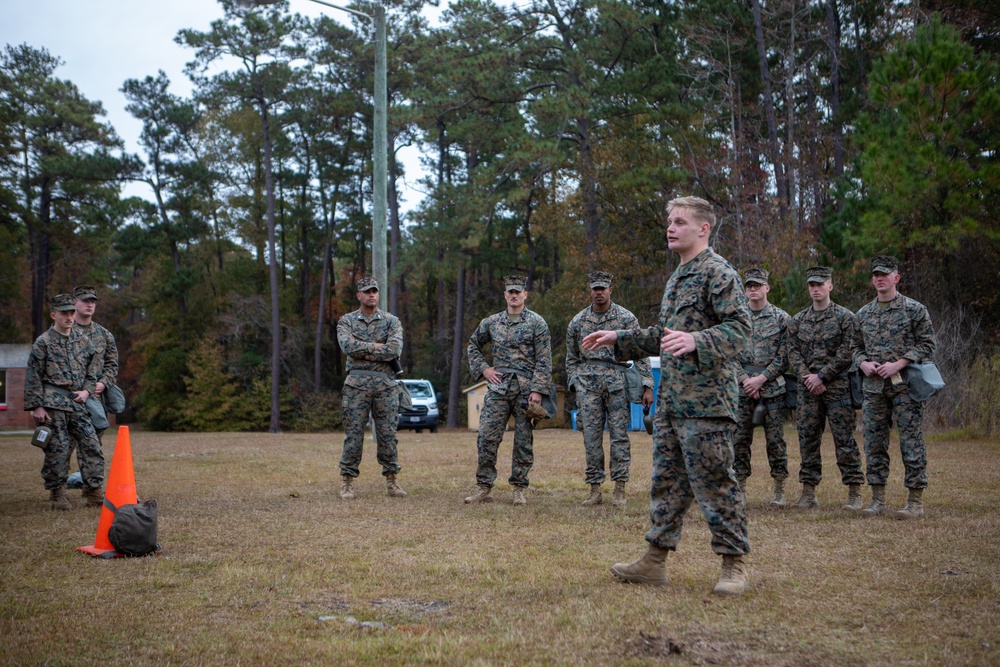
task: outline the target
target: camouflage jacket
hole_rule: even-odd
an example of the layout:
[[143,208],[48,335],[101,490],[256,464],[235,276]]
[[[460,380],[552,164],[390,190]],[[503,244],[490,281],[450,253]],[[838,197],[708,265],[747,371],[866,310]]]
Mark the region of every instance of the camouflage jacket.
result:
[[[348,375],[343,386],[370,389],[388,388],[396,385],[395,375],[389,362],[400,357],[403,347],[403,336],[400,320],[391,313],[378,309],[374,315],[366,318],[360,309],[339,318],[337,329],[337,338],[339,345],[347,356],[347,365]],[[385,374],[386,377],[380,377],[354,374],[349,371],[371,371]],[[379,350],[375,350],[375,343],[385,343]]]
[[96,355],[95,348],[85,335],[71,327],[69,335],[60,334],[53,326],[35,340],[28,361],[24,389],[24,409],[30,411],[38,407],[67,411],[83,411],[85,406],[74,402],[67,392],[85,390],[93,393],[102,371],[102,359]]
[[[922,363],[930,361],[935,351],[936,340],[930,316],[926,306],[898,293],[884,310],[880,308],[877,299],[863,306],[858,312],[853,355],[854,361],[858,366],[865,361],[880,363],[893,362],[904,358],[913,363]],[[864,377],[863,390],[870,393],[881,393],[885,387],[886,380],[878,376]]]
[[[735,422],[738,408],[738,393],[736,356],[746,344],[751,330],[749,306],[738,273],[726,260],[709,248],[687,263],[679,266],[670,277],[664,291],[658,325],[644,329],[619,330],[615,356],[620,359],[635,359],[654,354],[660,354],[661,372],[656,409],[678,419],[725,418]],[[693,334],[696,344],[696,352],[678,357],[663,353],[659,346],[666,328]]]
[[[587,334],[600,330],[634,329],[639,327],[639,322],[632,312],[612,302],[604,313],[596,312],[591,305],[576,315],[568,326],[566,337],[566,368],[569,385],[577,391],[601,391],[606,389],[610,392],[625,391],[624,367],[616,369],[586,362],[595,360],[604,362],[617,363],[613,348],[603,347],[590,351],[580,348],[580,342]],[[642,379],[642,386],[652,388],[654,384],[648,357],[635,361],[636,367]]]
[[788,365],[791,371],[800,378],[813,373],[822,374],[824,384],[829,388],[834,387],[847,388],[849,384],[847,373],[852,367],[852,349],[855,327],[855,316],[849,309],[832,302],[829,307],[819,312],[811,306],[796,314],[788,324],[786,333]]
[[[737,355],[736,360],[740,365],[738,372],[738,380],[741,384],[746,378],[759,374],[746,371],[747,366],[763,368],[767,380],[761,388],[760,394],[764,399],[782,395],[786,389],[783,374],[788,367],[785,349],[785,339],[787,324],[791,317],[783,310],[769,303],[758,312],[751,310],[751,335],[747,346]],[[745,395],[741,385],[741,395]]]
[[[475,380],[480,379],[487,367],[513,369],[517,371],[519,386],[523,389],[523,380],[530,376],[527,384],[528,390],[547,396],[550,390],[552,369],[550,331],[544,319],[536,313],[525,308],[519,315],[511,315],[505,310],[483,319],[470,338],[467,350],[470,375]],[[492,364],[487,362],[484,352],[486,344],[491,344]]]
[[97,356],[103,360],[103,370],[98,380],[108,387],[116,386],[119,367],[119,357],[115,338],[109,330],[93,321],[88,325],[82,325],[74,323],[73,327],[88,337],[95,348]]

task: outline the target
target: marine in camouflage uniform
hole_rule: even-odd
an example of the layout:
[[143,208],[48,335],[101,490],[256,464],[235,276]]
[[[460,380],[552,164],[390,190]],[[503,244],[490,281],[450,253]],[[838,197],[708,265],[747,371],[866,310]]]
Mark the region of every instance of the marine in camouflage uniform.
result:
[[876,299],[862,307],[857,314],[858,325],[854,345],[854,359],[865,376],[863,380],[864,397],[862,409],[868,484],[872,487],[873,500],[861,514],[868,516],[886,513],[885,486],[889,472],[889,431],[894,421],[899,432],[901,453],[904,466],[904,485],[908,490],[907,505],[895,514],[898,519],[910,519],[923,517],[922,491],[928,484],[926,469],[926,450],[922,432],[923,404],[909,398],[901,371],[912,363],[930,362],[937,344],[929,312],[924,305],[899,293],[896,286],[899,280],[898,264],[894,257],[880,255],[872,259],[872,282],[878,293]]
[[88,338],[72,327],[72,317],[75,310],[73,297],[67,293],[52,297],[50,315],[55,323],[34,342],[28,362],[24,390],[24,408],[31,411],[36,422],[51,420],[52,434],[48,443],[41,473],[45,486],[50,492],[53,509],[66,510],[72,507],[65,494],[70,457],[75,447],[84,487],[84,498],[89,506],[99,506],[103,499],[100,490],[104,480],[104,459],[100,444],[84,404],[88,395],[93,393],[102,371],[102,362]]
[[359,475],[364,439],[364,429],[370,414],[375,422],[374,430],[377,446],[377,460],[387,481],[387,495],[394,497],[406,497],[396,482],[396,475],[401,469],[398,462],[397,439],[398,414],[401,388],[395,377],[392,362],[400,357],[403,345],[403,336],[400,320],[392,314],[378,308],[379,292],[377,281],[367,276],[357,282],[357,296],[362,305],[360,309],[341,317],[337,328],[339,345],[347,356],[347,376],[343,389],[343,416],[345,435],[340,467],[343,482],[340,495],[345,501],[355,498],[353,480]]
[[[73,289],[76,309],[74,328],[86,336],[95,347],[95,354],[102,360],[103,370],[96,386],[95,395],[101,397],[106,389],[116,386],[119,367],[119,358],[115,338],[109,330],[92,320],[93,313],[98,300],[96,287],[91,286],[80,286]],[[99,440],[106,429],[96,429]]]
[[787,328],[787,350],[789,367],[800,379],[801,389],[798,394],[797,425],[801,459],[799,480],[803,485],[802,497],[794,505],[799,508],[820,507],[814,491],[822,478],[821,441],[825,422],[829,422],[835,445],[836,458],[843,484],[848,486],[848,499],[844,509],[861,510],[860,487],[864,480],[860,453],[854,434],[856,415],[851,398],[849,372],[852,366],[852,349],[856,320],[850,310],[833,302],[829,295],[833,288],[832,269],[828,267],[813,267],[807,270],[807,280],[813,304],[793,317]]
[[[576,424],[583,433],[586,460],[585,481],[592,489],[584,505],[595,506],[602,503],[601,485],[606,478],[603,442],[606,422],[609,430],[610,476],[615,485],[612,503],[617,506],[626,505],[625,484],[629,479],[630,457],[630,440],[628,434],[631,411],[625,376],[627,366],[616,361],[613,350],[605,347],[590,351],[580,348],[580,342],[584,336],[594,331],[639,328],[639,322],[632,312],[611,301],[613,275],[605,272],[594,272],[587,276],[593,303],[576,315],[568,326],[566,337],[566,368],[570,389],[575,392],[578,409]],[[652,404],[653,379],[648,359],[643,358],[634,363],[642,379],[644,408]]]
[[736,433],[734,439],[735,475],[745,489],[745,480],[752,474],[751,459],[755,409],[761,408],[765,435],[767,457],[774,486],[771,506],[784,507],[784,482],[788,475],[787,464],[787,450],[784,434],[786,386],[783,374],[787,367],[785,349],[786,328],[790,317],[785,311],[768,302],[769,273],[761,268],[752,268],[745,271],[744,285],[750,299],[751,319],[751,334],[749,343],[735,359],[740,365],[737,378],[740,384],[740,391]]
[[[465,503],[492,502],[491,490],[497,475],[496,464],[498,448],[510,416],[514,416],[515,430],[509,483],[514,487],[513,500],[518,505],[526,503],[524,491],[529,485],[528,475],[533,463],[533,435],[528,413],[529,402],[540,404],[543,395],[549,395],[552,371],[550,330],[543,318],[524,306],[527,295],[525,278],[521,276],[506,276],[504,280],[507,309],[482,320],[470,338],[467,350],[470,375],[474,380],[485,379],[488,383],[480,418],[477,445],[478,462],[476,475],[477,491],[465,499]],[[486,361],[485,351],[487,345],[491,346],[492,364]]]
[[659,352],[661,373],[654,424],[650,516],[651,526],[645,536],[650,548],[637,562],[614,564],[612,574],[625,581],[661,585],[667,582],[664,565],[667,553],[676,549],[681,538],[684,514],[696,499],[712,535],[712,550],[722,556],[722,574],[713,592],[724,594],[742,594],[748,584],[743,556],[750,552],[747,517],[742,493],[735,478],[732,439],[738,404],[737,364],[734,359],[746,344],[751,330],[748,302],[736,270],[707,245],[715,217],[710,204],[701,198],[687,197],[670,201],[667,232],[669,248],[680,255],[681,263],[666,283],[657,324],[649,328],[592,333],[582,342],[586,350],[614,342],[617,360],[639,359]]

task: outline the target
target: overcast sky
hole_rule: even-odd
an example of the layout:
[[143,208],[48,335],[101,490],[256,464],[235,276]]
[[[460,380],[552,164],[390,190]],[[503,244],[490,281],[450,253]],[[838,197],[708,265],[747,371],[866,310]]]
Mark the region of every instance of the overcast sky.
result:
[[[66,63],[55,71],[56,77],[73,82],[88,100],[102,102],[109,121],[125,142],[127,152],[140,153],[137,141],[142,125],[125,111],[126,99],[119,89],[127,78],[141,79],[162,69],[171,80],[171,92],[183,96],[191,95],[191,86],[183,71],[186,63],[193,59],[194,51],[173,42],[179,30],[186,28],[208,31],[211,21],[222,17],[221,6],[214,0],[164,0],[158,3],[147,0],[0,0],[0,40],[4,45],[25,43],[36,48],[43,47]],[[305,0],[291,0],[292,10],[315,19],[326,11],[335,19],[342,20],[335,11]],[[402,159],[409,173],[407,181],[416,182],[418,162],[415,152],[411,151]],[[401,195],[405,198],[404,210],[414,205],[420,194],[401,183]],[[128,194],[148,196],[146,192],[129,187]]]

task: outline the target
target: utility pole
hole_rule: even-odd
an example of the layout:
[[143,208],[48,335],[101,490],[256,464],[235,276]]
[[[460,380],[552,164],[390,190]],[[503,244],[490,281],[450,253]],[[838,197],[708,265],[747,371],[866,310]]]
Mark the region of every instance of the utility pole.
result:
[[[309,0],[315,3],[352,14],[372,21],[375,33],[374,109],[373,124],[374,139],[373,144],[373,200],[372,253],[373,273],[380,286],[380,307],[386,311],[389,287],[387,263],[387,167],[388,157],[387,136],[386,15],[384,6],[374,3],[372,15],[321,0]],[[281,0],[238,0],[239,6],[250,7],[276,4]]]
[[380,287],[380,305],[383,310],[387,310],[387,301],[389,290],[387,263],[387,166],[388,155],[387,138],[386,19],[385,8],[379,4],[373,6],[373,20],[375,31],[374,115],[373,122],[374,136],[373,159],[373,234],[372,258],[375,277]]

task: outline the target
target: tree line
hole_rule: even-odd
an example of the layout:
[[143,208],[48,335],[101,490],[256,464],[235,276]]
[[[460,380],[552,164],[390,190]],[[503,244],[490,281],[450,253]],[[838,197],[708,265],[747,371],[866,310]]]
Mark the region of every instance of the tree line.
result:
[[[483,0],[453,1],[431,25],[420,1],[387,1],[389,128],[389,307],[405,324],[404,368],[444,389],[448,426],[460,424],[467,337],[481,318],[503,308],[501,275],[528,275],[529,307],[545,316],[553,333],[554,368],[563,374],[563,336],[570,318],[588,302],[585,275],[596,268],[616,274],[613,297],[648,323],[655,317],[665,277],[674,267],[664,239],[666,200],[689,193],[709,199],[721,215],[712,245],[739,269],[762,265],[773,273],[771,299],[792,313],[808,304],[803,270],[818,263],[835,267],[835,300],[855,310],[871,298],[867,259],[877,252],[900,258],[904,291],[928,305],[945,343],[938,358],[961,385],[937,418],[942,424],[974,419],[991,399],[974,385],[996,344],[1000,311],[994,280],[1000,273],[1000,160],[1000,11],[989,0],[535,0],[509,5]],[[48,326],[48,296],[84,282],[103,286],[98,318],[118,336],[132,417],[155,429],[325,429],[339,426],[338,390],[345,370],[335,333],[337,318],[356,308],[353,282],[371,272],[372,106],[374,47],[370,24],[304,19],[288,1],[249,11],[222,0],[223,19],[179,32],[174,41],[190,50],[191,97],[177,96],[163,71],[121,83],[130,113],[142,123],[139,154],[127,153],[100,105],[57,74],[62,61],[42,45],[7,45],[0,57],[0,282],[0,340],[27,343]],[[425,173],[407,175],[397,153],[408,146],[419,150]],[[424,194],[413,211],[399,210],[403,183]],[[130,181],[147,188],[143,198],[121,194]]]

